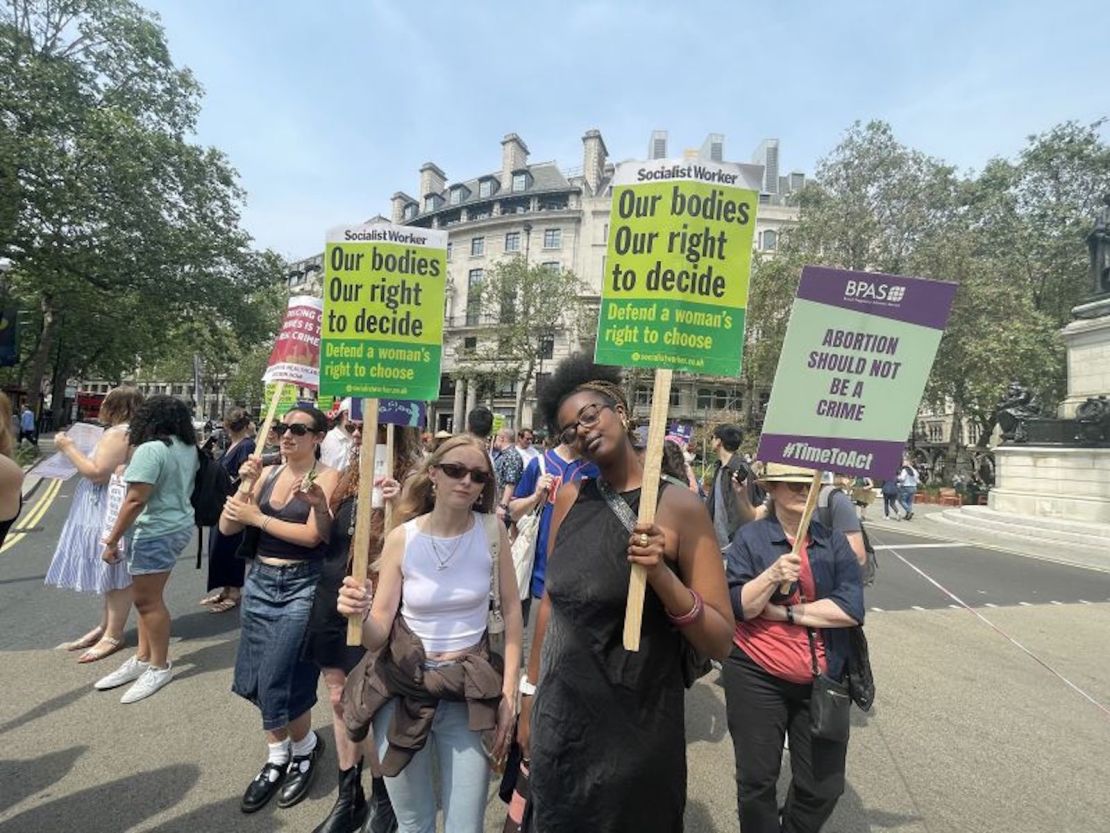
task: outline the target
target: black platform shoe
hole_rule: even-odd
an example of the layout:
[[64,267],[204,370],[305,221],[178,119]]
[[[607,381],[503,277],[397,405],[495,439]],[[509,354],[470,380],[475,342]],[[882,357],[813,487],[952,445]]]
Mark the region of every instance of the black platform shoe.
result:
[[280,765],[267,762],[262,768],[259,774],[249,784],[241,800],[241,810],[245,813],[253,813],[265,806],[269,801],[280,789],[285,777],[287,765]]
[[319,760],[324,750],[324,742],[318,733],[314,733],[316,737],[316,745],[309,754],[300,756],[295,755],[291,758],[284,783],[278,801],[278,807],[286,808],[294,805],[306,797],[319,767]]
[[369,823],[366,828],[366,833],[396,833],[398,825],[394,810],[385,787],[384,778],[374,778],[372,783],[371,814]]
[[356,765],[346,770],[339,770],[337,799],[330,813],[322,823],[312,833],[358,833],[368,816],[369,809],[361,783],[362,763],[361,758]]

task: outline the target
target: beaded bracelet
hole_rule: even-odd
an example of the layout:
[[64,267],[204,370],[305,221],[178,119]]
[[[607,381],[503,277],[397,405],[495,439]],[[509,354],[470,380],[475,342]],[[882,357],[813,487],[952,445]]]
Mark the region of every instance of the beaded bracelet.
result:
[[704,601],[702,596],[694,589],[688,588],[693,598],[693,604],[690,610],[683,614],[675,616],[668,611],[667,615],[671,623],[677,627],[684,627],[693,624],[702,614],[704,610]]

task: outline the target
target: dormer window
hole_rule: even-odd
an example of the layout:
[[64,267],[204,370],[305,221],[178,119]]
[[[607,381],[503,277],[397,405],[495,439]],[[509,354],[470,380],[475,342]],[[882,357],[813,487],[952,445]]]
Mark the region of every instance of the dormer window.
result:
[[485,178],[479,184],[479,196],[485,198],[492,196],[493,192],[493,178]]
[[528,185],[528,172],[513,173],[512,182],[512,192],[521,192],[525,191]]
[[460,185],[451,189],[449,196],[449,201],[452,206],[460,205],[469,194],[469,189]]
[[404,210],[404,219],[409,220],[413,219],[417,216],[418,206],[414,203],[409,203]]
[[438,194],[430,194],[425,197],[424,206],[424,211],[427,213],[436,211],[440,206],[442,199]]

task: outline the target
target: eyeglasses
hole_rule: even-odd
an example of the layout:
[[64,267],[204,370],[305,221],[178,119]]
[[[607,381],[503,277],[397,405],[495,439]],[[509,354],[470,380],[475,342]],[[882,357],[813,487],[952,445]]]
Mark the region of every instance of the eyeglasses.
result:
[[345,429],[348,433],[353,435],[356,431],[361,432],[363,429],[363,423],[359,422],[352,422],[348,421],[344,426]]
[[579,427],[591,428],[599,422],[601,410],[612,409],[612,405],[608,403],[593,403],[582,408],[578,414],[578,420],[562,429],[559,436],[562,443],[568,445],[573,445],[577,438]]
[[302,437],[311,433],[316,433],[315,429],[302,423],[296,423],[289,425],[282,423],[278,423],[271,428],[279,438],[284,436],[288,432],[297,437]]
[[469,474],[472,483],[484,485],[492,480],[492,475],[484,470],[477,468],[471,468],[459,463],[449,463],[437,463],[435,467],[439,469],[450,478],[456,480],[461,480]]

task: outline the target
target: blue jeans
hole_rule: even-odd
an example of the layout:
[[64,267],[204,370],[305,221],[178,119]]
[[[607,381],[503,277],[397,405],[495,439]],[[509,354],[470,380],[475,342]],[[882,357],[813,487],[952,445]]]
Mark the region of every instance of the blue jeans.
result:
[[898,500],[903,509],[906,514],[912,513],[914,497],[916,491],[916,487],[908,487],[900,486],[898,492]]
[[[441,802],[444,812],[444,833],[482,833],[489,785],[490,767],[481,742],[481,733],[468,729],[467,703],[439,701],[427,745],[417,753],[396,777],[385,777],[385,783],[398,820],[399,833],[435,833],[437,804],[432,778],[432,755],[437,757],[442,788]],[[383,759],[388,748],[388,730],[397,702],[396,697],[379,710],[372,723],[379,757]]]

